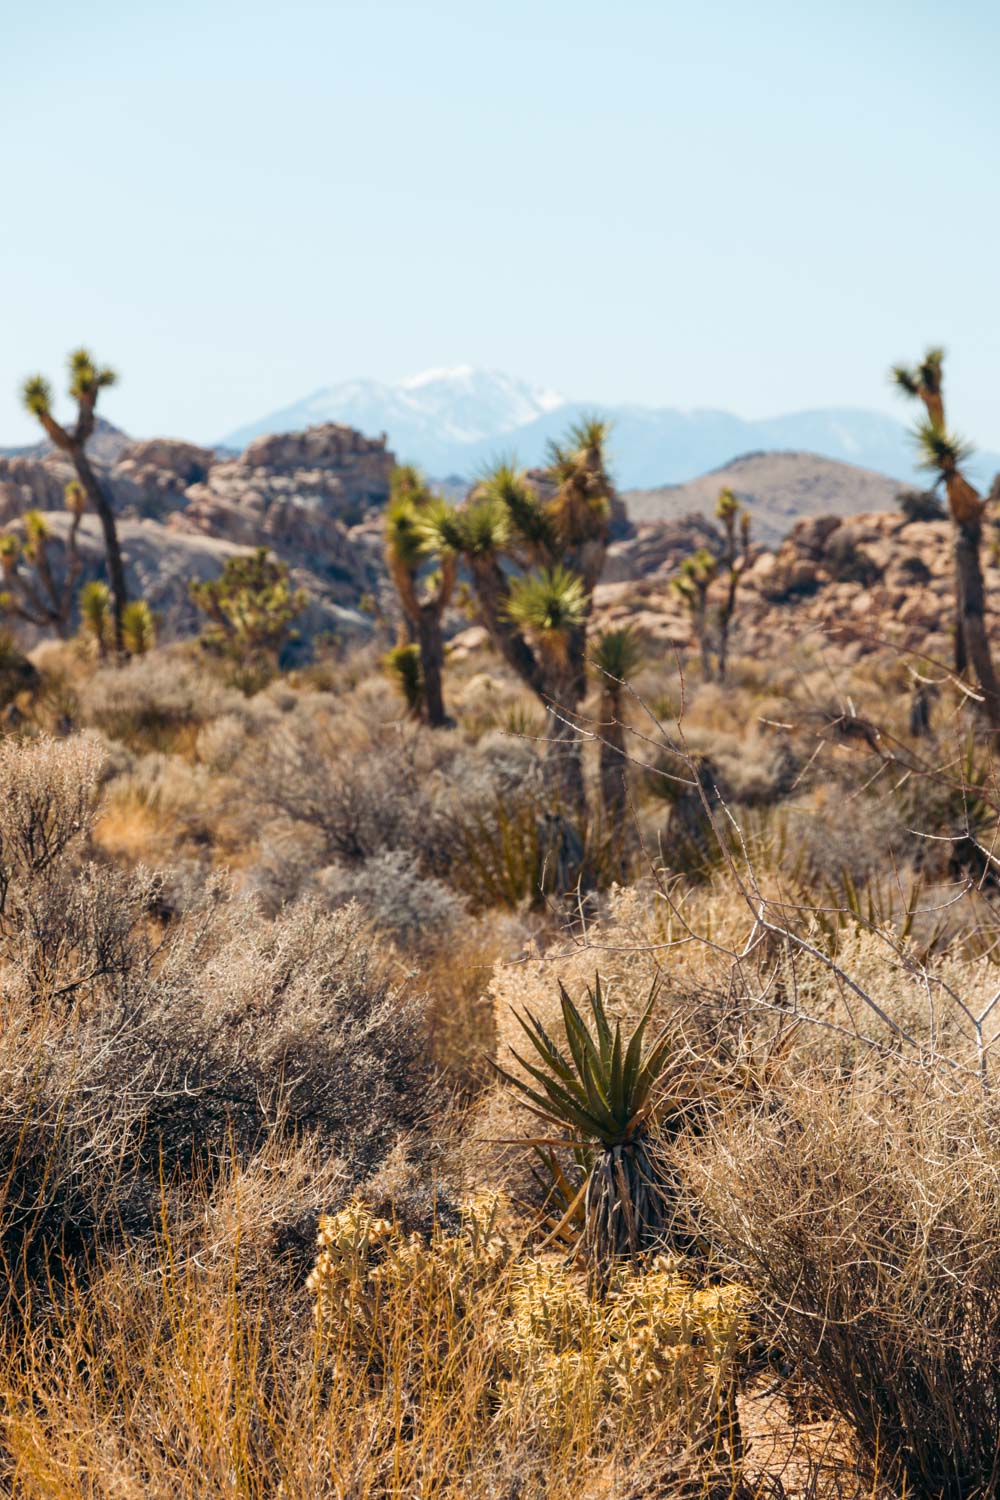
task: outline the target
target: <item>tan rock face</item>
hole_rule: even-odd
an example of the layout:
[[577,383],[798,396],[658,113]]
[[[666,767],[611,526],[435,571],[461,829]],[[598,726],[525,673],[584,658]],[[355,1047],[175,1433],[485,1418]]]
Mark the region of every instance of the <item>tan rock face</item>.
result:
[[69,476],[68,471],[64,474],[50,463],[31,458],[0,458],[0,524],[5,524],[33,509],[46,511],[62,507],[66,480]]
[[[294,583],[305,588],[311,602],[301,624],[304,638],[321,631],[369,628],[356,608],[363,593],[378,593],[386,575],[382,559],[381,511],[387,500],[394,459],[383,439],[373,440],[335,423],[304,432],[258,439],[238,458],[219,460],[211,451],[189,443],[160,438],[128,445],[111,467],[96,465],[117,512],[130,590],[150,600],[159,615],[163,640],[196,629],[200,621],[188,598],[189,578],[209,576],[241,547],[267,546],[289,565]],[[72,471],[62,459],[0,458],[0,525],[15,519],[32,507],[47,512],[58,547],[65,523],[64,486]],[[96,540],[96,518],[88,515],[80,537],[88,576],[101,576],[103,550]]]
[[116,507],[121,514],[159,519],[184,505],[188,486],[205,479],[214,460],[212,451],[185,442],[159,438],[130,445],[111,471],[109,478]]
[[672,520],[640,522],[631,536],[611,542],[603,576],[604,581],[613,582],[653,577],[668,578],[676,572],[684,558],[703,548],[717,556],[722,547],[722,537],[717,527],[702,516],[692,515]]
[[370,512],[385,507],[394,460],[383,439],[373,440],[338,424],[328,424],[299,433],[256,438],[240,458],[213,463],[202,481],[187,488],[187,503],[174,519],[176,525],[250,545],[269,545],[279,549],[305,550],[319,558],[327,547],[340,551],[345,529],[362,522]]
[[[733,653],[772,653],[790,640],[814,640],[826,650],[835,649],[843,662],[880,649],[883,643],[948,659],[952,650],[949,630],[955,611],[951,525],[948,521],[906,523],[896,510],[857,516],[843,522],[836,517],[811,517],[796,524],[774,552],[759,552],[740,582],[732,639]],[[595,594],[595,625],[599,629],[631,624],[653,641],[693,647],[690,621],[667,586],[669,568],[611,586],[605,581]],[[983,558],[991,634],[1000,641],[1000,567],[993,565],[984,545]],[[721,582],[710,589],[710,606],[720,601]]]

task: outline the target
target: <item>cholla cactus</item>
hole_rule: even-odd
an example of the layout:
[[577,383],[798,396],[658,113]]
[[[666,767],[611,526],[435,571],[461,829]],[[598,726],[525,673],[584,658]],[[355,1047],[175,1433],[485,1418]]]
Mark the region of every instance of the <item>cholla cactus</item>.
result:
[[[127,600],[125,573],[112,505],[86,453],[86,445],[94,430],[96,404],[100,391],[114,385],[118,379],[112,368],[98,367],[88,349],[79,348],[69,355],[69,393],[77,406],[76,422],[70,427],[63,427],[52,414],[53,395],[50,383],[40,374],[27,378],[22,387],[22,400],[27,410],[36,417],[52,443],[69,456],[76,470],[78,487],[93,506],[102,526],[113,599],[113,635],[115,650],[124,650],[122,619]],[[72,510],[77,502],[75,491],[73,500],[66,499]]]
[[896,365],[891,372],[892,381],[905,395],[922,403],[927,417],[914,429],[922,467],[936,475],[936,483],[945,489],[956,538],[955,550],[957,618],[955,641],[955,666],[960,674],[971,664],[979,685],[992,734],[1000,743],[1000,687],[993,661],[985,619],[985,592],[981,560],[982,526],[987,502],[962,471],[972,453],[971,447],[947,429],[943,393],[943,350],[931,347],[917,366]]
[[316,1260],[307,1284],[313,1296],[320,1344],[332,1366],[331,1376],[365,1390],[432,1391],[438,1403],[461,1399],[471,1356],[482,1385],[493,1440],[530,1411],[538,1412],[547,1441],[556,1443],[580,1430],[580,1412],[597,1413],[603,1440],[612,1452],[627,1432],[632,1438],[686,1422],[685,1438],[739,1452],[738,1422],[733,1399],[736,1358],[747,1335],[747,1294],[737,1284],[694,1290],[675,1260],[659,1255],[639,1274],[627,1266],[615,1267],[600,1298],[593,1297],[584,1277],[568,1265],[518,1253],[499,1228],[502,1201],[490,1195],[464,1209],[459,1232],[408,1235],[355,1199],[338,1213],[320,1218]]
[[[385,548],[389,570],[395,582],[410,639],[399,645],[414,644],[419,656],[420,696],[418,710],[431,727],[441,727],[449,723],[444,704],[442,682],[444,654],[441,621],[455,589],[457,559],[453,548],[444,541],[450,508],[445,500],[431,492],[419,471],[412,466],[399,466],[393,473],[390,499],[385,518]],[[409,694],[407,700],[412,713],[416,700]]]
[[66,487],[66,503],[72,517],[64,548],[64,561],[60,575],[55,571],[49,549],[51,534],[49,525],[37,510],[28,511],[23,518],[24,537],[12,529],[0,534],[0,558],[5,584],[0,603],[7,614],[43,628],[53,628],[61,638],[67,637],[74,594],[82,568],[77,542],[79,526],[85,505],[85,497],[78,483],[70,482]]

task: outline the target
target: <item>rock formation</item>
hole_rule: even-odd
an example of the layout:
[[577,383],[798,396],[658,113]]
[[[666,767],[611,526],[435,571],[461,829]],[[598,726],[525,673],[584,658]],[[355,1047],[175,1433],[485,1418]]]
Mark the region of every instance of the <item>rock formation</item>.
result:
[[[161,640],[196,630],[199,618],[187,598],[187,580],[212,575],[229,556],[241,549],[266,545],[289,564],[295,583],[305,588],[312,602],[303,626],[306,633],[364,625],[356,607],[363,594],[379,592],[383,577],[379,514],[387,499],[394,460],[383,439],[371,440],[349,428],[330,423],[304,432],[256,439],[240,457],[218,459],[210,450],[176,440],[158,439],[128,445],[111,466],[98,466],[118,514],[130,588],[159,611]],[[8,524],[33,507],[46,513],[57,545],[67,520],[63,488],[72,471],[56,456],[0,457],[0,524]],[[101,554],[87,517],[80,538],[87,577],[101,577]]]

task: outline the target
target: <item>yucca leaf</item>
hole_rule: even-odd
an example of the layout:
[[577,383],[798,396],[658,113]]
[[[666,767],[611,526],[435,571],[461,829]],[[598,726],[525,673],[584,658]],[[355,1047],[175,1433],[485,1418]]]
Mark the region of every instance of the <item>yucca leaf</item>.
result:
[[615,1117],[611,1110],[608,1094],[601,1079],[588,1058],[585,1063],[584,1080],[587,1093],[589,1111],[601,1125],[599,1134],[617,1137],[620,1133],[623,1122]]
[[581,1109],[563,1104],[556,1104],[550,1099],[540,1094],[521,1078],[505,1069],[501,1065],[494,1063],[493,1067],[501,1078],[532,1103],[532,1112],[547,1122],[563,1128],[569,1123],[589,1137],[599,1134],[595,1127],[595,1122]]
[[566,1099],[571,1100],[575,1106],[587,1109],[589,1102],[587,1094],[581,1082],[573,1078],[563,1081],[553,1078],[542,1069],[531,1063],[511,1047],[511,1054],[535,1079],[549,1095],[550,1103],[556,1103]]
[[635,1089],[642,1060],[642,1042],[659,990],[659,977],[653,980],[645,1007],[629,1043],[624,1064],[624,1095],[626,1103],[630,1106],[633,1093]]
[[626,1105],[623,1065],[621,1031],[620,1022],[616,1021],[608,1075],[608,1089],[610,1109],[616,1120],[622,1120]]
[[514,1017],[543,1058],[547,1061],[557,1075],[568,1081],[574,1080],[573,1068],[549,1036],[538,1019],[527,1011],[523,1016],[515,1010]]
[[596,975],[593,989],[588,988],[588,993],[595,1022],[599,1043],[602,1062],[606,1068],[609,1059],[612,1042],[612,1036],[603,1001],[600,976]]
[[600,1066],[600,1057],[589,1031],[573,1001],[560,980],[559,988],[564,1025],[569,1043],[578,1071],[582,1077],[584,1056],[590,1056],[595,1066]]
[[[591,1113],[589,1093],[581,1086],[575,1086],[579,1093],[572,1093],[521,1057],[512,1047],[511,1053],[527,1072],[541,1084],[547,1098],[542,1099],[542,1106],[562,1115],[586,1133],[601,1135],[605,1127],[603,1120]],[[522,1084],[522,1091],[528,1092],[529,1086]]]
[[648,1054],[640,1070],[636,1083],[633,1106],[638,1109],[644,1106],[652,1087],[662,1072],[672,1043],[672,1036],[666,1031],[660,1037]]
[[622,1072],[623,1110],[631,1107],[642,1061],[642,1043],[648,1020],[648,1014],[642,1017],[631,1037],[626,1052]]

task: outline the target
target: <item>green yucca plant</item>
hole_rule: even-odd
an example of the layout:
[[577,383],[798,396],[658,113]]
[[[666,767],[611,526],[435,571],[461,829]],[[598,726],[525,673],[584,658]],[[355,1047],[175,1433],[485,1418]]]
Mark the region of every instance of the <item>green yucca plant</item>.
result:
[[644,659],[643,642],[633,626],[627,625],[620,628],[606,631],[598,638],[593,655],[593,661],[599,672],[618,686],[636,674]]
[[106,655],[113,636],[113,623],[111,607],[111,592],[107,585],[97,580],[91,580],[80,590],[79,605],[83,632],[94,640],[102,657]]
[[587,604],[583,582],[579,576],[560,565],[526,573],[512,582],[506,610],[508,617],[536,638],[541,650],[558,659],[564,658],[567,650],[569,633],[585,621]]
[[392,648],[383,658],[383,668],[396,682],[403,696],[410,714],[419,719],[422,710],[424,693],[419,646],[415,643],[405,643]]
[[928,419],[918,424],[914,432],[919,454],[918,464],[920,468],[937,473],[943,478],[956,473],[973,455],[972,445]]
[[[665,1028],[649,1046],[644,1042],[657,995],[657,983],[653,985],[641,1016],[629,1038],[623,1036],[621,1023],[608,1018],[601,978],[587,991],[592,1021],[588,1024],[562,984],[558,987],[568,1050],[560,1048],[532,1013],[514,1014],[538,1057],[535,1062],[510,1049],[528,1078],[498,1068],[502,1078],[523,1097],[538,1118],[561,1133],[561,1139],[535,1138],[525,1143],[548,1152],[560,1145],[585,1154],[585,1174],[558,1228],[562,1229],[583,1206],[582,1247],[599,1281],[605,1280],[616,1260],[626,1257],[635,1262],[642,1253],[662,1242],[666,1228],[666,1178],[659,1144],[664,1119],[654,1117],[654,1095],[671,1059],[674,1038]],[[684,1115],[684,1102],[675,1097],[668,1108],[675,1129]]]
[[123,638],[125,649],[130,656],[138,656],[146,654],[155,644],[155,623],[153,614],[147,602],[140,599],[128,603],[124,608],[122,620]]

